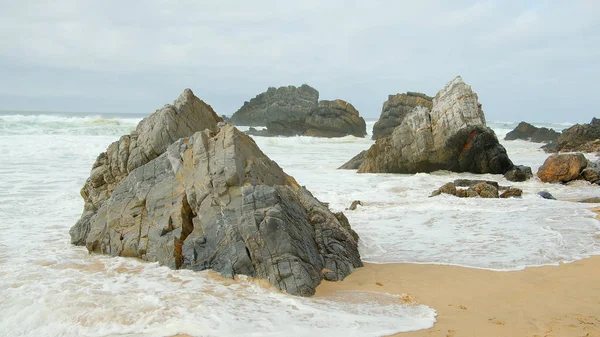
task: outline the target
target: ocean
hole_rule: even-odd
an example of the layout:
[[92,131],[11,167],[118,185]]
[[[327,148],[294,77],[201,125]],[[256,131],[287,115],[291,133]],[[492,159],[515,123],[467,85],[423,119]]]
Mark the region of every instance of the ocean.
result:
[[[301,298],[282,294],[256,280],[242,277],[235,281],[224,279],[212,272],[179,271],[133,259],[90,255],[85,248],[71,246],[68,231],[81,215],[83,203],[79,193],[98,154],[121,135],[131,132],[143,116],[125,114],[27,113],[0,112],[0,274],[0,336],[171,336],[182,332],[196,336],[379,336],[431,327],[435,321],[435,308],[406,304],[396,296],[373,292],[339,292],[327,298]],[[369,135],[364,138],[349,137],[330,139],[305,137],[277,138],[254,137],[257,143],[266,154],[334,211],[344,210],[356,199],[363,203],[356,211],[344,211],[360,238],[360,251],[364,261],[374,263],[402,262],[444,264],[503,271],[569,262],[600,254],[600,224],[589,207],[598,205],[576,203],[571,201],[600,195],[599,188],[580,181],[569,185],[545,184],[536,179],[520,183],[507,182],[501,175],[479,175],[444,172],[406,175],[384,174],[361,174],[336,168],[373,143]],[[432,191],[457,178],[487,179],[524,189],[522,199],[461,199],[445,195],[429,198]],[[492,122],[487,125],[492,127],[514,163],[530,166],[535,173],[548,155],[539,149],[540,144],[523,141],[503,141],[503,136],[518,124],[513,122]],[[541,199],[536,193],[544,189],[561,201]],[[533,124],[561,130],[571,123]],[[369,134],[375,121],[368,121]]]

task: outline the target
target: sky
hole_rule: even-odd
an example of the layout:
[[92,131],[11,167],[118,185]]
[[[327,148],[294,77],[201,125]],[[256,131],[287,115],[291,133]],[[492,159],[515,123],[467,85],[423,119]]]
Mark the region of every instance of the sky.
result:
[[320,91],[320,99],[342,99],[351,102],[365,118],[377,118],[388,95],[409,91],[422,92],[432,96],[458,74],[477,93],[488,121],[569,122],[587,122],[600,115],[598,104],[600,72],[600,0],[473,1],[463,0],[382,1],[318,0],[288,1],[177,1],[157,0],[135,1],[81,1],[77,0],[27,1],[0,0],[0,110],[142,113],[150,113],[175,99],[187,87],[221,114],[231,115],[245,102],[272,86],[309,84]]

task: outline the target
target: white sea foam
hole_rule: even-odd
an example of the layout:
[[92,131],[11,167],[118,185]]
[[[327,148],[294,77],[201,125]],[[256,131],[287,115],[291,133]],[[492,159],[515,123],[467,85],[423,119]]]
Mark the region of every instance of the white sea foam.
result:
[[[26,120],[2,115],[3,123],[21,123],[19,127],[0,128],[0,232],[0,326],[0,335],[21,336],[162,336],[180,333],[208,336],[305,336],[319,334],[335,336],[376,336],[429,327],[435,322],[433,310],[424,306],[406,306],[394,296],[375,293],[342,292],[325,299],[306,299],[284,295],[248,280],[227,282],[206,272],[174,271],[157,265],[129,259],[89,255],[84,248],[70,246],[68,230],[80,216],[82,201],[78,194],[98,153],[119,136],[135,128],[135,121],[119,121],[117,128],[111,123],[94,123],[93,116],[72,121]],[[500,175],[479,176],[444,172],[411,175],[367,174],[336,170],[344,162],[373,143],[369,138],[349,137],[334,139],[302,137],[282,138],[254,138],[262,150],[334,210],[342,210],[357,198],[365,205],[346,213],[354,229],[359,233],[361,254],[366,261],[379,263],[404,262],[454,264],[479,268],[510,270],[574,260],[600,253],[598,239],[600,228],[588,205],[542,199],[535,193],[545,189],[560,199],[571,200],[598,195],[598,187],[588,185],[568,186],[544,184],[535,179],[521,183],[509,183]],[[447,196],[428,198],[429,193],[444,183],[460,177],[492,180],[522,188],[525,193],[522,199],[499,200],[481,199],[460,199]],[[515,163],[533,166],[534,172],[548,155],[537,150],[538,144],[520,141],[503,142]],[[45,123],[56,123],[68,125],[48,127]],[[67,128],[78,129],[74,134]]]

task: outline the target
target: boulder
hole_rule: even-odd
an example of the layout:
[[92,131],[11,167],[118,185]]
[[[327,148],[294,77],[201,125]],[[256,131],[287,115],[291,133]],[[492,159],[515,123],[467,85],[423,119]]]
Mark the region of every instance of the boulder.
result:
[[358,137],[362,137],[366,136],[366,124],[363,118],[359,114],[352,104],[340,99],[330,101],[323,100],[318,103],[318,107],[307,115],[304,122],[306,130],[303,134],[307,136],[324,137],[342,137],[348,135],[352,135]]
[[142,120],[137,126],[136,130],[114,142],[102,153],[97,157],[89,177],[81,190],[85,205],[82,217],[71,230],[72,244],[83,245],[89,229],[91,216],[97,212],[110,196],[116,187],[134,170],[164,153],[168,146],[180,138],[190,136],[197,131],[208,129],[212,131],[217,131],[217,123],[222,121],[210,106],[195,96],[190,89],[186,89],[173,104],[168,104]]
[[547,158],[543,164],[538,170],[537,175],[542,182],[551,182],[549,183],[558,182],[565,183],[579,178],[582,171],[588,166],[588,161],[583,154],[579,153],[574,154],[554,154]]
[[354,170],[358,169],[363,162],[364,162],[365,158],[364,156],[367,151],[368,150],[364,150],[358,154],[347,162],[338,168],[339,169],[349,169]]
[[405,116],[401,124],[395,128],[391,136],[379,138],[365,154],[365,160],[358,169],[358,173],[406,173],[429,172],[440,170],[447,170],[457,172],[486,173],[503,174],[514,166],[504,148],[500,145],[494,131],[486,127],[484,115],[475,93],[463,82],[462,78],[457,77],[446,85],[434,98],[431,112],[427,107],[418,106]]
[[556,141],[560,134],[552,129],[550,129],[543,127],[539,128],[525,122],[520,122],[517,127],[506,135],[504,139],[507,140],[514,140],[518,139],[525,140],[529,140],[533,142],[542,142],[546,143]]
[[373,139],[377,139],[390,136],[395,128],[401,124],[406,115],[413,111],[415,107],[419,106],[432,110],[433,99],[425,94],[413,92],[408,92],[403,94],[389,95],[388,100],[384,102],[379,120],[373,125]]
[[[129,172],[95,211],[85,213],[81,218],[89,223],[89,231],[73,242],[85,245],[90,252],[119,256],[133,257],[171,267],[197,270],[212,269],[228,277],[238,274],[267,279],[271,284],[291,294],[306,296],[312,295],[322,279],[334,281],[340,280],[362,265],[357,244],[357,236],[342,213],[336,215],[259,150],[254,141],[231,125],[227,124],[218,129],[208,128],[175,141],[155,158]],[[153,129],[164,130],[167,126],[157,121]],[[81,230],[73,230],[72,234],[80,235]]]
[[527,180],[533,177],[533,174],[531,168],[527,166],[520,165],[516,165],[504,174],[505,179],[506,179],[513,182],[522,182]]
[[596,152],[600,151],[600,119],[595,118],[588,124],[577,124],[563,131],[561,135],[558,138],[556,147],[546,149],[547,151],[568,152]]
[[278,120],[289,121],[304,117],[317,107],[319,95],[318,91],[306,84],[299,87],[291,86],[284,86],[277,88],[269,87],[267,91],[260,94],[248,102],[244,102],[243,106],[231,116],[231,122],[237,125],[260,126],[265,126],[268,122]]

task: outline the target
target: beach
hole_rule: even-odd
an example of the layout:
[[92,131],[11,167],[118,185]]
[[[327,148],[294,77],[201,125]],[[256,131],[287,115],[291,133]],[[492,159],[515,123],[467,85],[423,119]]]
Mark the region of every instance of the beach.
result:
[[323,282],[317,290],[316,297],[327,297],[330,293],[341,290],[355,290],[385,292],[393,294],[407,294],[407,300],[427,305],[437,310],[437,321],[432,329],[397,334],[393,336],[542,336],[547,337],[600,336],[600,256],[557,266],[534,267],[519,271],[502,272],[442,265],[396,264],[367,264],[353,273],[341,283]]

